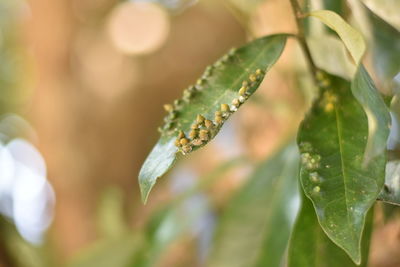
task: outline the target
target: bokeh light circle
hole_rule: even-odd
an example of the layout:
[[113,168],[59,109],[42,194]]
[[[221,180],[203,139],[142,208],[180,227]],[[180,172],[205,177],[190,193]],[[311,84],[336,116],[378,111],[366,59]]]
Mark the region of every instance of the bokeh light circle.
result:
[[168,36],[170,28],[170,22],[167,12],[160,6],[156,4],[147,2],[123,2],[114,8],[109,17],[107,28],[110,38],[117,49],[126,54],[135,55],[148,54],[153,52],[160,48],[165,42]]

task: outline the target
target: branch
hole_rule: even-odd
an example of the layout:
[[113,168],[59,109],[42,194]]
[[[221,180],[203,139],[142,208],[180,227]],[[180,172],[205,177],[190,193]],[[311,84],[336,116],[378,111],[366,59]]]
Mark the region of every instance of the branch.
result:
[[302,20],[305,17],[297,0],[290,0],[290,1],[295,18],[295,19],[297,26],[298,31],[297,38],[303,51],[307,61],[310,69],[313,75],[313,79],[316,80],[316,76],[318,68],[316,66],[312,58],[310,50],[307,44],[305,39],[304,28]]

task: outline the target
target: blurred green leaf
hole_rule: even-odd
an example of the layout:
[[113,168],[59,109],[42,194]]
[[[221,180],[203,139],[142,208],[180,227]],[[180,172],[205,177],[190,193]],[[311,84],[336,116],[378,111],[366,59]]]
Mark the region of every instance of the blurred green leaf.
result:
[[[272,35],[255,40],[244,46],[227,54],[213,65],[207,68],[202,78],[198,81],[196,86],[192,86],[185,90],[183,99],[175,101],[174,104],[166,107],[169,113],[165,119],[166,123],[161,129],[161,137],[144,163],[139,174],[139,182],[143,201],[146,202],[149,193],[158,178],[164,174],[173,164],[179,151],[186,153],[196,150],[205,145],[217,134],[225,120],[237,109],[232,102],[235,100],[236,106],[241,104],[236,101],[244,102],[246,98],[255,92],[262,80],[266,71],[270,69],[280,56],[286,43],[286,35]],[[196,123],[198,114],[208,119],[208,128],[201,122],[201,128],[203,132],[203,136],[197,132],[199,137],[188,138],[192,125]],[[190,143],[179,148],[175,144],[180,131],[184,132]],[[243,96],[238,95],[244,81],[247,85],[247,94]],[[222,110],[222,115],[216,116],[215,113]],[[224,104],[229,105],[229,112],[227,106],[220,106]]]
[[98,224],[100,235],[105,238],[113,238],[121,236],[130,231],[126,221],[123,210],[123,196],[121,190],[115,187],[111,187],[106,189],[100,201],[98,213]]
[[298,197],[298,189],[296,181],[298,173],[298,153],[295,147],[289,146],[261,164],[241,190],[236,194],[228,205],[226,212],[222,216],[215,238],[215,242],[212,248],[208,266],[213,267],[220,267],[225,266],[229,267],[274,266],[279,266],[287,245],[294,216],[297,211],[295,204]]
[[[337,247],[326,235],[320,226],[314,211],[312,203],[310,200],[303,196],[302,199],[302,205],[297,218],[290,240],[288,255],[288,267],[347,267],[356,266],[344,251]],[[372,212],[370,212],[370,216],[367,216],[365,233],[364,234],[362,245],[362,262],[361,266],[367,266],[370,238],[372,230]]]
[[390,86],[393,82],[393,78],[400,72],[400,32],[395,28],[389,24],[373,13],[370,9],[366,7],[365,10],[366,10],[371,24],[373,36],[373,41],[372,45],[373,49],[373,58],[376,71],[379,76],[383,82],[386,86]]
[[366,45],[364,40],[361,34],[356,30],[352,27],[336,13],[328,10],[320,10],[316,11],[313,11],[308,15],[317,18],[337,33],[349,51],[355,63],[359,64],[366,49]]
[[[326,86],[322,90],[320,97],[314,103],[312,109],[301,124],[298,135],[298,143],[300,148],[302,165],[301,170],[301,180],[305,193],[313,202],[320,224],[331,240],[346,251],[356,264],[361,262],[361,252],[360,243],[366,215],[382,188],[384,180],[386,157],[384,152],[377,156],[366,167],[363,163],[364,152],[367,145],[368,125],[368,119],[361,106],[350,91],[350,84],[346,81],[334,76],[326,76],[323,81]],[[362,81],[357,81],[352,86],[366,86]],[[362,71],[357,75],[363,75]],[[363,80],[365,77],[357,78]]]
[[142,247],[143,242],[140,234],[136,235],[131,234],[127,234],[127,235],[112,239],[106,239],[99,241],[87,249],[80,252],[78,256],[72,260],[72,262],[67,266],[72,267],[111,267],[109,266],[118,267],[128,267],[132,266],[131,263],[135,257],[136,253],[138,253]]

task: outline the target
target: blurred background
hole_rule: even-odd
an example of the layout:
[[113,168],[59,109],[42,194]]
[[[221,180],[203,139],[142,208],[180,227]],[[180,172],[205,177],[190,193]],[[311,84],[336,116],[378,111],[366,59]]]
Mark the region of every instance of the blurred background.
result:
[[[205,148],[185,158],[157,184],[147,205],[141,204],[137,178],[141,165],[158,138],[157,127],[162,123],[163,105],[179,97],[183,89],[194,82],[207,67],[230,49],[262,35],[280,32],[296,33],[296,28],[288,0],[127,0],[0,0],[0,266],[204,266],[219,218],[227,204],[252,171],[256,163],[264,159],[293,137],[314,92],[299,46],[290,40],[280,61],[268,74],[257,94],[224,127],[218,137]],[[400,231],[398,223],[383,224],[378,211],[375,239],[381,245],[372,247],[372,266],[400,266]],[[315,42],[322,39],[311,35],[309,41],[319,59],[317,64],[346,79],[354,71],[340,42],[333,37],[331,43]],[[340,7],[350,14],[349,7],[333,5],[338,1],[305,1],[306,8]],[[399,14],[391,12],[388,21],[400,29]],[[311,32],[327,31],[318,24],[309,26]],[[378,4],[377,13],[394,11]],[[382,80],[379,84],[383,92],[389,88]],[[294,198],[293,219],[298,204]],[[365,1],[373,7],[377,1]],[[333,52],[326,54],[327,46]],[[140,260],[132,259],[140,254]],[[378,70],[374,76],[380,78]]]

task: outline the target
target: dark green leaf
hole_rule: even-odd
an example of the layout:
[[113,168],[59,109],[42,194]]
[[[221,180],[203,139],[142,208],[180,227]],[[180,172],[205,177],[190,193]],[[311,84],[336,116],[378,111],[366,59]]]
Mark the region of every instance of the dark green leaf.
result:
[[218,227],[208,266],[213,267],[229,267],[274,266],[279,266],[286,248],[296,208],[295,204],[298,199],[296,178],[298,174],[298,153],[294,146],[290,146],[260,165],[247,183],[237,194],[229,204],[226,211],[223,215]]
[[[302,206],[299,213],[291,236],[288,254],[288,267],[349,267],[356,266],[344,251],[337,247],[326,235],[319,224],[310,200],[303,196],[302,201]],[[362,246],[363,253],[362,258],[362,266],[367,266],[369,248],[373,217],[371,211],[369,216],[367,216],[365,233],[364,234]]]
[[[286,42],[286,35],[274,35],[258,39],[236,50],[232,50],[213,65],[207,68],[202,78],[199,79],[196,86],[192,86],[185,90],[183,98],[174,102],[174,104],[166,107],[169,113],[165,119],[166,123],[161,129],[161,137],[143,165],[139,175],[139,182],[143,201],[146,201],[149,193],[158,178],[168,171],[174,162],[178,151],[186,154],[205,145],[217,134],[225,120],[257,89],[265,74],[277,60],[282,52]],[[197,115],[202,115],[209,123],[200,123],[201,129],[196,129],[197,136],[190,136],[191,126],[197,123]],[[184,134],[189,144],[181,146],[174,145],[181,130]],[[222,116],[214,113],[222,111]],[[239,92],[244,93],[246,90],[246,94],[241,96]],[[226,104],[228,106],[220,106]]]
[[[301,170],[301,180],[305,193],[313,202],[320,224],[332,241],[345,250],[356,263],[361,262],[361,254],[360,243],[366,214],[375,201],[383,186],[385,170],[386,157],[384,153],[379,154],[366,167],[363,163],[364,150],[367,145],[368,127],[368,120],[361,106],[351,93],[349,82],[333,76],[326,76],[325,81],[326,87],[321,89],[321,95],[315,102],[310,112],[300,126],[298,137],[298,143],[300,147],[302,165]],[[363,82],[357,81],[353,86],[364,86]]]

